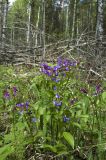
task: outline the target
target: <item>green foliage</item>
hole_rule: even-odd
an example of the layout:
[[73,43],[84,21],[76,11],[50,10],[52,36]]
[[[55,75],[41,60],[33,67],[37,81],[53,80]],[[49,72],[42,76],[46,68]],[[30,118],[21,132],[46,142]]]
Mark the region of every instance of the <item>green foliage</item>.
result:
[[74,139],[72,135],[68,132],[63,132],[63,136],[66,141],[67,141],[70,146],[71,144],[71,146],[74,150]]
[[[82,158],[84,154],[88,159],[92,159],[92,158],[105,160],[105,144],[106,138],[105,134],[106,118],[105,114],[106,96],[106,92],[103,88],[101,83],[101,87],[96,85],[92,86],[79,79],[81,78],[76,79],[76,75],[80,75],[79,66],[71,66],[69,70],[58,69],[58,76],[56,76],[60,79],[57,83],[52,79],[55,75],[49,76],[41,72],[39,76],[39,70],[33,69],[29,71],[38,73],[38,75],[34,77],[32,76],[21,77],[20,74],[24,73],[27,69],[23,67],[18,74],[17,69],[10,66],[9,68],[0,66],[1,73],[0,71],[0,113],[0,158],[4,160],[12,160],[16,159],[18,160],[22,159],[24,160],[30,158],[34,155],[36,160],[37,155],[35,153],[43,155],[47,158],[48,155],[62,159],[65,157],[68,159],[74,160],[76,156],[76,152],[78,151],[78,156]],[[17,87],[16,95],[14,95],[13,87]],[[29,101],[28,108],[24,105]],[[6,91],[8,91],[9,95],[5,95]],[[50,67],[57,67],[51,64]],[[95,155],[93,152],[94,148],[96,153]],[[56,95],[60,95],[56,99]],[[105,87],[105,82],[103,82],[103,83]],[[53,88],[56,87],[56,90]]]

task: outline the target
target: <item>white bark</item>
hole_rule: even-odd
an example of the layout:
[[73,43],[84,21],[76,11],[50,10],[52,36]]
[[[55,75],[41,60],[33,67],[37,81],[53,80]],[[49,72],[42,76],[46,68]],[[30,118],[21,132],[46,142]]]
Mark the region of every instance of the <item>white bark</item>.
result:
[[96,36],[97,40],[98,40],[102,41],[103,37],[103,0],[97,0],[97,19],[96,32]]
[[2,38],[2,0],[0,0],[0,44],[2,40],[1,36]]
[[31,28],[30,29],[31,25],[31,4],[30,0],[29,1],[27,11],[28,15],[28,19],[27,28],[28,29],[27,32],[27,43],[30,47],[30,34],[31,30],[30,32]]
[[6,37],[5,33],[6,29],[5,28],[7,24],[7,19],[8,5],[8,0],[6,0],[3,5],[3,13],[2,26],[2,47],[4,47],[4,43],[6,42],[4,42]]
[[66,12],[66,24],[65,35],[67,39],[69,36],[69,5],[67,5]]
[[[38,28],[40,17],[40,7],[39,5],[38,14],[36,25],[36,31]],[[38,31],[36,34],[35,42],[35,46],[37,46],[38,42],[37,39],[38,35]]]
[[78,0],[74,0],[74,7],[73,18],[72,31],[72,40],[74,38],[75,30],[75,23],[76,13],[77,1]]
[[42,14],[43,18],[43,23],[42,21],[43,25],[42,23],[43,27],[42,25],[43,29],[43,36],[42,34],[43,38],[42,36],[43,44],[43,61],[45,58],[45,0],[42,0],[42,7],[43,13],[42,11],[43,15]]

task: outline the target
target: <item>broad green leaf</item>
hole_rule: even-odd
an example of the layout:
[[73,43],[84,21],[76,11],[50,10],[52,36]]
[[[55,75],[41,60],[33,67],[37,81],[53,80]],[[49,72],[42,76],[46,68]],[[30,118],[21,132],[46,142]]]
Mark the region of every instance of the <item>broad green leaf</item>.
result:
[[68,145],[69,143],[74,150],[74,139],[72,135],[70,134],[72,133],[67,132],[63,132],[63,136],[64,138],[68,143]]

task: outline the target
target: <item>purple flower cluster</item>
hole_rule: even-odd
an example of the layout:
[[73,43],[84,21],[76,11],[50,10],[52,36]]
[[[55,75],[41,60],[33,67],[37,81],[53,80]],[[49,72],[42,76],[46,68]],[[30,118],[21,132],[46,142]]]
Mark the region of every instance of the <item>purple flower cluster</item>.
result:
[[41,64],[41,72],[42,72],[47,75],[50,76],[58,76],[59,74],[60,69],[64,69],[65,71],[69,71],[71,65],[72,66],[77,66],[77,62],[75,61],[71,61],[67,59],[64,59],[58,58],[57,63],[57,65],[52,67],[50,66],[46,63]]
[[45,63],[44,63],[42,64],[41,65],[41,72],[42,72],[47,75],[50,76],[52,76],[52,67]]
[[[41,72],[45,74],[50,77],[52,78],[50,79],[54,82],[59,83],[61,80],[61,75],[62,77],[67,75],[67,71],[68,73],[70,69],[70,67],[75,66],[77,66],[77,61],[71,61],[67,59],[64,59],[58,58],[57,63],[58,64],[54,66],[50,66],[46,63],[42,63],[41,66]],[[58,107],[62,106],[62,102],[60,98],[61,97],[57,91],[57,88],[58,84],[55,84],[54,88],[53,86],[53,90],[57,92],[56,94],[55,92],[55,99],[53,101],[53,105],[57,107]],[[73,100],[73,104],[74,102],[76,100]]]
[[77,66],[77,61],[71,61],[67,59],[64,59],[58,58],[58,64],[59,66],[63,66],[66,67],[66,70],[70,69],[67,67],[73,66]]
[[10,99],[10,94],[12,89],[12,91],[14,96],[16,96],[17,92],[18,91],[16,86],[14,86],[10,91],[9,93],[9,90],[5,90],[4,93],[4,98],[6,99]]
[[22,110],[24,109],[28,109],[29,107],[29,102],[28,101],[24,103],[20,103],[16,104],[16,108],[17,107]]

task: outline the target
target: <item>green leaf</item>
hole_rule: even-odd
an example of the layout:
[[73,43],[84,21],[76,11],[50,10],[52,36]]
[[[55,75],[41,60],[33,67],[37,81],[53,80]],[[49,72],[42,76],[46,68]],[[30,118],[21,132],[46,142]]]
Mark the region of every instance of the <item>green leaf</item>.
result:
[[74,139],[72,135],[68,132],[63,132],[63,136],[66,141],[67,141],[70,146],[71,144],[71,146],[74,150]]
[[103,92],[102,97],[104,102],[105,100],[106,102],[106,92]]
[[0,148],[0,160],[5,160],[7,156],[14,152],[14,150],[13,146],[10,145],[12,144],[8,144]]
[[81,129],[81,125],[79,123],[73,122],[72,125],[77,127]]
[[57,147],[53,146],[46,144],[45,144],[44,143],[43,148],[51,151],[55,153],[57,152],[56,148]]

